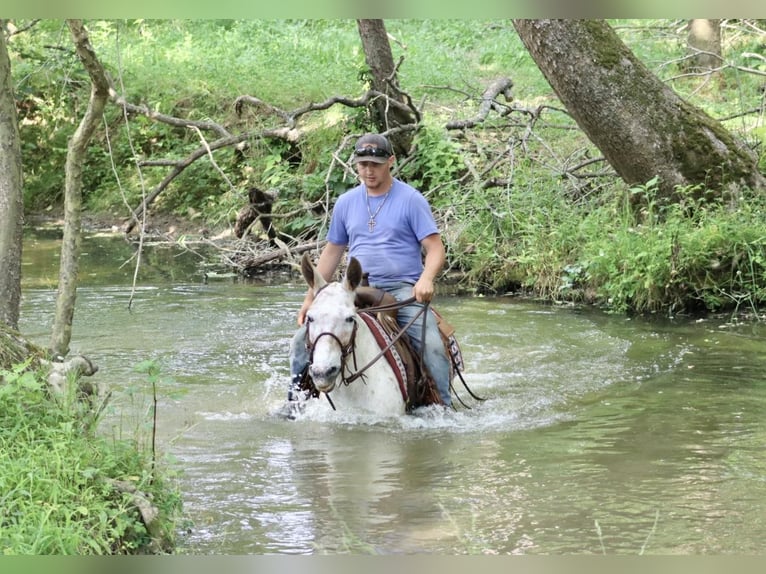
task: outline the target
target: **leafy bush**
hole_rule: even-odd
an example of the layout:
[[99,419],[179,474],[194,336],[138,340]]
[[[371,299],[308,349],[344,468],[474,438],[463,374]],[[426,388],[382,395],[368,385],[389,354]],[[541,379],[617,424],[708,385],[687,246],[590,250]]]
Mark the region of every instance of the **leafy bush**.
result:
[[737,309],[744,304],[753,308],[766,302],[766,234],[763,229],[763,217],[766,212],[766,204],[762,196],[748,192],[728,203],[721,201],[711,203],[696,198],[699,194],[697,189],[678,189],[678,193],[687,199],[666,206],[654,200],[656,189],[652,181],[646,185],[630,189],[629,194],[644,196],[646,207],[638,214],[628,207],[618,211],[606,212],[596,215],[593,224],[602,228],[601,235],[589,234],[590,240],[585,244],[578,261],[582,277],[611,309],[618,311],[651,312],[666,311],[671,312]]

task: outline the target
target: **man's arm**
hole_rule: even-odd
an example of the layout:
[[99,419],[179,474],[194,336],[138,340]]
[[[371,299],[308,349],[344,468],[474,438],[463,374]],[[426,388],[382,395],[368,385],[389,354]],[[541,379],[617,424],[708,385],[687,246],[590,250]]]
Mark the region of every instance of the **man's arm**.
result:
[[425,251],[424,269],[420,277],[413,288],[413,294],[418,302],[425,303],[431,301],[435,291],[434,282],[436,278],[442,271],[446,258],[444,245],[439,234],[435,233],[425,238],[420,242]]
[[[328,242],[323,249],[316,267],[317,270],[326,281],[331,281],[345,250],[345,246],[335,244]],[[301,308],[298,314],[298,325],[304,324],[306,313],[314,298],[313,290],[309,288]]]

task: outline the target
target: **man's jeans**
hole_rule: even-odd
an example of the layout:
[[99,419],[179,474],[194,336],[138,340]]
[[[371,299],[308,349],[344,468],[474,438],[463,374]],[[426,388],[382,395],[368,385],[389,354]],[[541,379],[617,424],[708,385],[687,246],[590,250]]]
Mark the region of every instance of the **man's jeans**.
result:
[[[420,315],[416,321],[407,329],[407,333],[413,345],[415,351],[419,353],[422,346],[422,321],[426,315],[425,351],[423,356],[426,367],[435,381],[442,400],[446,406],[451,405],[450,384],[450,363],[433,313],[429,312]],[[292,340],[290,350],[291,390],[300,380],[301,374],[308,365],[309,357],[305,344],[306,328],[305,324],[297,330]],[[393,295],[398,302],[412,297],[412,284],[404,282],[393,282],[372,285]],[[397,320],[400,327],[404,327],[422,309],[422,304],[414,302],[399,309],[397,313]]]

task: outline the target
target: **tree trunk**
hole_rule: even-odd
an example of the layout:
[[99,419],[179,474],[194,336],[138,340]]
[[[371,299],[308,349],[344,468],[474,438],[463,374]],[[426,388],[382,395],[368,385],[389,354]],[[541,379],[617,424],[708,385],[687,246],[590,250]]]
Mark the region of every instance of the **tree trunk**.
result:
[[23,212],[22,181],[22,167],[17,117],[11,73],[11,66],[2,25],[0,28],[0,322],[14,329],[18,328],[21,294],[21,267]]
[[64,229],[60,262],[59,281],[55,314],[50,349],[54,356],[66,356],[68,352],[75,306],[81,240],[82,172],[86,150],[95,129],[101,119],[109,94],[109,81],[89,42],[87,31],[80,20],[68,20],[67,22],[79,57],[90,77],[92,83],[90,100],[85,115],[69,142],[65,170],[65,182]]
[[676,200],[676,186],[701,186],[718,194],[735,193],[739,187],[765,189],[766,181],[758,171],[756,155],[706,113],[683,100],[646,68],[625,45],[604,20],[514,20],[514,25],[522,41],[559,98],[584,132],[599,149],[623,180],[630,185],[642,184],[658,176],[661,198]]
[[[98,384],[82,380],[82,376],[92,376],[98,371],[98,367],[93,364],[88,358],[81,355],[75,355],[62,362],[51,362],[48,358],[48,354],[45,350],[24,338],[18,331],[0,323],[0,371],[7,370],[12,371],[18,369],[22,364],[28,370],[41,372],[45,374],[49,388],[53,392],[68,396],[68,389],[70,384],[76,384],[79,394],[84,397],[98,398],[103,391]],[[0,385],[5,383],[4,376],[0,373]]]
[[[380,132],[384,132],[400,126],[415,123],[415,117],[400,106],[391,105],[388,98],[403,104],[407,103],[398,88],[398,81],[392,51],[383,19],[358,19],[357,24],[367,64],[371,74],[372,89],[385,94],[387,98],[379,98],[373,105],[373,119]],[[396,154],[403,155],[408,153],[412,138],[409,132],[394,132],[389,138]]]
[[721,66],[722,62],[721,31],[720,20],[708,19],[691,19],[689,23],[689,30],[687,40],[689,58],[686,67],[689,71],[698,72],[708,72]]

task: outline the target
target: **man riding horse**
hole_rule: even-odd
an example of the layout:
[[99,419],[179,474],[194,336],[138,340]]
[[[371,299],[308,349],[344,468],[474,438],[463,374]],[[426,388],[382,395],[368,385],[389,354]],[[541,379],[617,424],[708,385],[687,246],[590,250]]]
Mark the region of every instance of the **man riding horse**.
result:
[[[407,326],[407,334],[415,351],[422,354],[424,364],[436,384],[441,401],[446,407],[451,405],[451,368],[434,313],[420,313],[423,306],[431,302],[435,292],[434,283],[445,263],[445,249],[429,203],[419,190],[393,177],[391,172],[395,159],[392,147],[387,138],[378,134],[365,134],[357,140],[352,160],[361,183],[339,196],[334,208],[325,246],[315,267],[326,281],[331,281],[347,248],[349,257],[357,259],[369,277],[369,285],[389,293],[399,302],[415,297],[414,301],[398,310],[397,321],[401,327]],[[301,399],[300,383],[309,360],[306,344],[306,313],[314,298],[314,291],[309,289],[298,315],[299,328],[292,341],[290,351],[291,379],[287,402]]]

